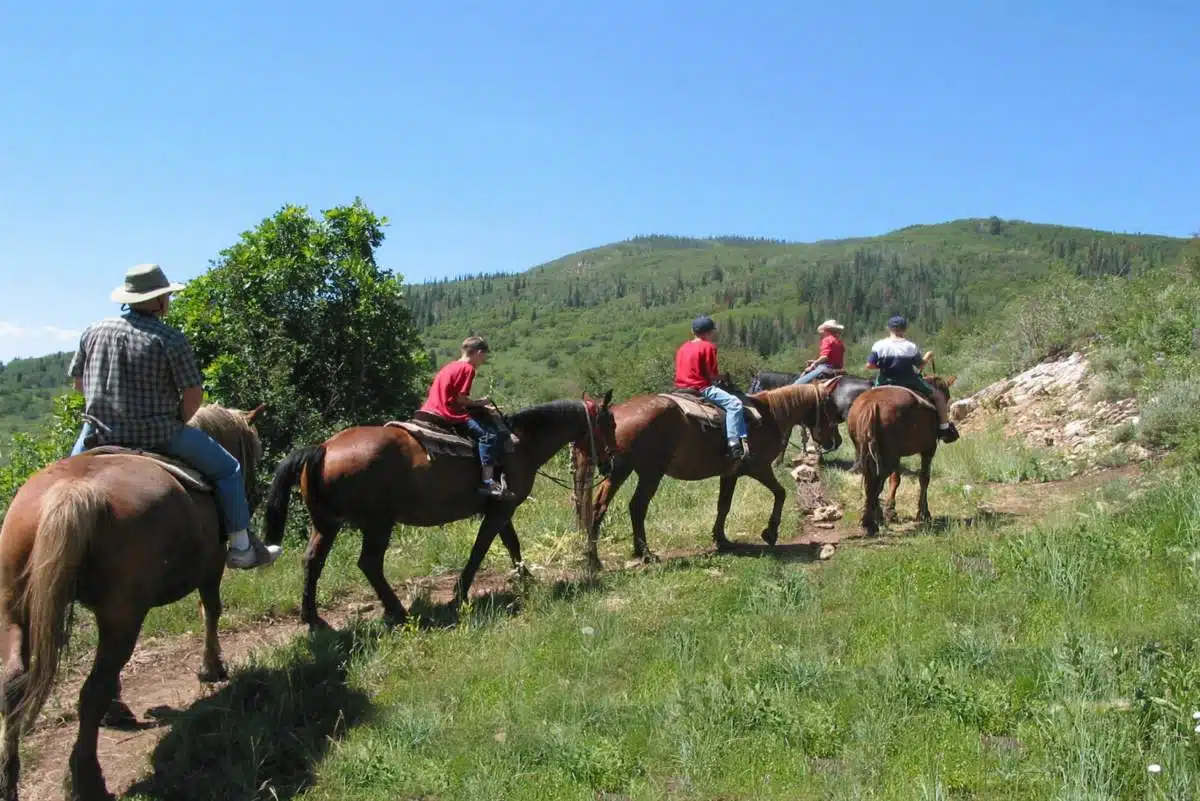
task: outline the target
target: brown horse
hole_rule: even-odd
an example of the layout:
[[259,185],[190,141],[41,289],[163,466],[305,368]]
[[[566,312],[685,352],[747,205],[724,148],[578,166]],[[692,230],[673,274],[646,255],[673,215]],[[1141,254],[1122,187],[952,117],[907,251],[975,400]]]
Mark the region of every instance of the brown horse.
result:
[[[94,663],[79,695],[77,738],[69,759],[68,799],[110,799],[97,756],[98,726],[119,693],[119,674],[134,650],[146,613],[198,590],[205,617],[205,646],[200,681],[218,681],[226,678],[218,641],[218,619],[222,611],[219,590],[227,556],[212,492],[199,491],[151,458],[133,453],[88,452],[54,462],[31,476],[17,492],[0,529],[0,653],[5,661],[0,678],[0,705],[4,726],[0,798],[16,801],[19,778],[19,737],[32,725],[53,688],[61,652],[70,637],[73,605],[77,600],[95,613],[98,641]],[[239,459],[252,509],[255,501],[254,477],[262,446],[252,424],[261,407],[247,413],[207,404],[198,410],[189,424],[207,432]]]
[[[720,476],[718,510],[711,534],[718,550],[732,546],[723,530],[739,475],[750,475],[774,495],[773,511],[761,537],[767,544],[775,545],[786,494],[773,473],[772,462],[784,447],[793,425],[807,425],[822,446],[831,447],[839,418],[830,393],[839,378],[823,382],[800,386],[791,385],[744,396],[743,403],[761,413],[762,423],[749,425],[750,456],[735,469],[726,451],[723,425],[706,425],[686,415],[672,400],[653,394],[636,396],[612,408],[616,423],[617,454],[609,477],[601,483],[593,499],[591,492],[577,492],[577,514],[588,535],[585,557],[593,571],[601,569],[596,547],[599,529],[613,497],[630,475],[636,472],[639,479],[629,506],[633,532],[633,556],[651,562],[658,558],[648,549],[645,524],[648,507],[664,476],[690,482]],[[586,455],[576,452],[576,470],[586,467]]]
[[[930,520],[927,494],[932,462],[939,443],[937,413],[932,403],[901,387],[882,386],[870,389],[856,398],[847,417],[847,426],[856,450],[856,463],[861,470],[864,501],[861,525],[868,536],[875,536],[883,520],[890,522],[895,518],[895,500],[900,481],[900,458],[917,454],[921,457],[919,481],[918,521]],[[924,376],[925,381],[942,393],[948,402],[955,377]],[[884,478],[890,475],[890,490],[888,500],[882,512],[879,504]]]
[[602,472],[611,464],[614,436],[610,389],[599,405],[585,395],[584,400],[558,400],[521,410],[505,421],[519,440],[502,465],[513,498],[506,500],[484,498],[478,493],[480,466],[477,457],[437,456],[431,459],[425,448],[411,433],[400,427],[368,426],[346,428],[321,444],[293,451],[278,467],[267,500],[265,541],[276,545],[283,536],[291,489],[298,481],[313,527],[304,560],[305,580],[300,618],[312,628],[326,627],[316,607],[316,587],[326,559],[340,528],[349,522],[363,533],[358,565],[376,593],[390,622],[402,623],[408,614],[383,575],[383,560],[395,525],[437,526],[476,515],[483,515],[474,545],[456,586],[454,605],[466,599],[475,574],[495,537],[499,534],[516,569],[524,570],[519,541],[512,523],[513,513],[532,490],[536,472],[568,442],[600,459]]

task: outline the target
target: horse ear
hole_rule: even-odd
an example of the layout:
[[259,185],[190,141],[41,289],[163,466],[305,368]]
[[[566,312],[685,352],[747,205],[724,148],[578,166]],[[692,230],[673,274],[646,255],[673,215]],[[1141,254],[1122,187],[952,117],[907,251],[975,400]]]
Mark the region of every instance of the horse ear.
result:
[[261,403],[256,408],[245,414],[246,422],[252,424],[260,414],[262,414],[265,409],[265,403]]
[[602,406],[606,408],[610,406],[613,394],[613,390],[610,388],[605,394],[603,399]]

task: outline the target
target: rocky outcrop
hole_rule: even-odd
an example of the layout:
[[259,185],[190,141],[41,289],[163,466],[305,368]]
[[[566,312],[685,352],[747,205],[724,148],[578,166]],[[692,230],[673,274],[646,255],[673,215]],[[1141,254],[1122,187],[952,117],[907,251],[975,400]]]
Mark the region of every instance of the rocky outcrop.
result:
[[1152,453],[1131,440],[1132,427],[1138,423],[1137,402],[1131,398],[1113,401],[1092,400],[1088,359],[1083,352],[1075,352],[1064,358],[1044,362],[1013,377],[996,382],[971,396],[951,403],[951,415],[964,433],[983,428],[997,420],[1003,423],[1007,434],[1021,436],[1031,445],[1056,449],[1078,468],[1086,470],[1117,458],[1139,461],[1150,458]]

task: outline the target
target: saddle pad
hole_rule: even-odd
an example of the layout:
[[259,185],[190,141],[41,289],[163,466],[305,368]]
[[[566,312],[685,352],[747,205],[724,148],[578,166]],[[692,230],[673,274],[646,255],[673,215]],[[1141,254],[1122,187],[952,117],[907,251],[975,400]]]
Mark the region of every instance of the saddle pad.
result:
[[[685,416],[716,427],[723,427],[723,421],[724,411],[719,407],[705,400],[694,398],[684,394],[668,393],[659,393],[659,396],[669,399],[679,407]],[[761,415],[759,411],[748,404],[744,405],[747,422],[761,423]]]
[[474,458],[476,454],[476,445],[471,439],[433,428],[414,421],[388,421],[383,427],[400,427],[412,434],[422,445],[430,456],[437,455],[444,455],[468,458]]
[[929,400],[919,393],[907,387],[896,385],[882,385],[873,388],[877,390],[883,389],[904,391],[908,393],[922,405],[936,412],[936,406]]
[[153,460],[179,480],[186,489],[210,494],[214,493],[214,488],[201,473],[185,463],[155,452],[109,445],[92,448],[83,453],[93,455],[130,455]]

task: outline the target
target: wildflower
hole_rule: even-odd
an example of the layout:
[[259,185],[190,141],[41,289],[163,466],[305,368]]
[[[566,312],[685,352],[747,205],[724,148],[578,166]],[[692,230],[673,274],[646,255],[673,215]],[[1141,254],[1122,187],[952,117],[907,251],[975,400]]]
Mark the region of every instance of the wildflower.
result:
[[1148,766],[1148,771],[1152,774],[1157,774],[1162,772],[1162,768],[1158,763],[1153,763]]
[[1192,715],[1193,720],[1195,720],[1200,721],[1200,711],[1194,711]]
[[585,636],[593,636],[595,633],[595,629],[590,626],[585,626],[581,628],[581,633]]

